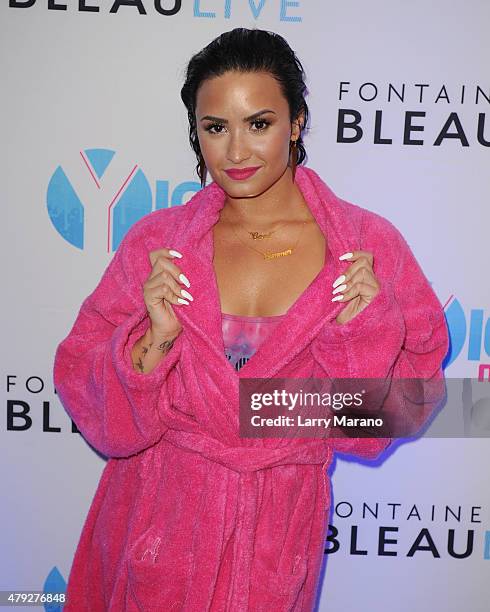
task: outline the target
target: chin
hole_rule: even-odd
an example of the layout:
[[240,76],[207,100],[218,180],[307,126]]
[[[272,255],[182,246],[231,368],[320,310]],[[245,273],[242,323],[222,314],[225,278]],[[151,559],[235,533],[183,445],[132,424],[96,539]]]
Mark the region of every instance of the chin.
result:
[[234,189],[227,186],[222,186],[223,189],[230,198],[251,198],[261,194],[263,190],[257,189],[256,188],[252,189],[251,187],[245,188],[245,186],[241,189]]

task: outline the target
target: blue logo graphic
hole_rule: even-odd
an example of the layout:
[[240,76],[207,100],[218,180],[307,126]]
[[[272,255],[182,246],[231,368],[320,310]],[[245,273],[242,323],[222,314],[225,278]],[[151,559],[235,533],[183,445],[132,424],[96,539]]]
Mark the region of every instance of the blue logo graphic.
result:
[[[119,188],[110,197],[105,211],[100,211],[100,219],[105,218],[106,252],[114,252],[129,229],[134,223],[153,210],[151,187],[143,171],[135,164],[128,176],[124,177]],[[50,179],[47,190],[47,210],[54,227],[63,238],[72,245],[84,250],[86,226],[85,206],[62,167],[58,166]],[[80,152],[81,159],[96,189],[101,189],[102,179],[116,152],[106,149],[88,149]],[[199,183],[190,181],[179,184],[170,195],[169,181],[156,181],[156,209],[183,204],[185,194],[189,192],[197,192],[201,187]]]
[[51,569],[51,570],[47,577],[43,586],[43,594],[51,594],[53,597],[53,601],[47,601],[44,605],[45,612],[60,612],[64,606],[60,599],[59,594],[63,594],[66,593],[66,582],[56,566]]
[[446,320],[448,325],[450,341],[450,346],[444,367],[446,367],[454,361],[462,351],[468,337],[468,346],[467,359],[471,361],[481,361],[482,357],[482,349],[484,349],[486,356],[490,356],[490,320],[488,317],[484,325],[484,313],[483,309],[471,309],[469,316],[469,325],[467,322],[467,317],[459,300],[455,298],[450,303],[445,309]]
[[[279,5],[279,20],[286,22],[302,22],[302,17],[297,14],[289,14],[290,10],[300,9],[300,4],[299,0],[280,0]],[[202,11],[200,4],[201,4],[200,0],[194,0],[193,15],[197,18],[204,18],[213,19],[217,18],[217,13],[213,11]],[[255,0],[248,0],[249,7],[254,19],[258,20],[266,3],[266,0],[259,0],[256,4]],[[224,5],[223,17],[229,20],[232,16],[232,0],[225,0]]]
[[484,544],[484,559],[489,561],[490,557],[490,531],[486,530],[488,531],[483,532],[485,533]]

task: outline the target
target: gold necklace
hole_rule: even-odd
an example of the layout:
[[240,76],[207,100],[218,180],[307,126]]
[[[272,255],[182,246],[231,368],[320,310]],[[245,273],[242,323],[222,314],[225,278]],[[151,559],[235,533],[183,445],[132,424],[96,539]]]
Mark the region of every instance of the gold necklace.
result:
[[269,251],[264,253],[256,249],[243,241],[237,233],[234,228],[232,223],[232,229],[238,239],[247,247],[261,254],[265,260],[269,260],[290,255],[294,252],[299,242],[302,232],[307,221],[302,221],[303,224],[297,241],[294,247],[292,249],[291,247],[282,251],[274,252]]
[[[282,227],[287,224],[287,221],[275,228],[275,229],[265,233],[262,233],[258,231],[251,231],[246,229],[243,224],[238,224],[248,233],[250,238],[254,240],[260,240],[268,238],[270,238],[272,234]],[[228,221],[230,221],[227,219],[223,219]]]
[[260,240],[268,238],[279,229],[288,223],[286,222],[280,225],[279,226],[279,227],[264,234],[256,231],[252,231],[246,230],[244,226],[245,231],[249,234],[251,239],[256,240]]

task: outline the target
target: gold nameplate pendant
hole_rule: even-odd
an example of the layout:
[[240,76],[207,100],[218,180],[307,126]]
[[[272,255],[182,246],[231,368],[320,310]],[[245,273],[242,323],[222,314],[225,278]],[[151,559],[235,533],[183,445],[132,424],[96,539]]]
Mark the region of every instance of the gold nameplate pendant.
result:
[[288,249],[280,252],[270,253],[264,253],[264,259],[273,259],[279,257],[287,256],[292,254],[292,249],[290,248]]
[[270,232],[266,234],[262,234],[258,232],[248,232],[253,240],[261,240],[266,238],[270,238],[273,232]]

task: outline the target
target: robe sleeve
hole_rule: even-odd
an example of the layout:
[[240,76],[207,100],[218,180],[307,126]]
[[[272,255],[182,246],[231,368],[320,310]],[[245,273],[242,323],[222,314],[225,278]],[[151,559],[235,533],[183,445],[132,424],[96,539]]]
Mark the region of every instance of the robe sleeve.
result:
[[[398,256],[394,274],[390,275],[383,271],[380,278],[376,271],[376,256],[374,271],[380,283],[380,291],[366,308],[345,324],[338,324],[334,317],[323,331],[321,339],[322,351],[328,353],[328,360],[324,359],[329,376],[334,378],[369,379],[368,384],[381,389],[389,389],[381,412],[391,431],[398,432],[395,437],[405,437],[401,432],[418,432],[445,399],[445,383],[442,364],[449,347],[449,336],[443,308],[402,234],[391,223],[386,222],[392,238],[386,239],[390,249],[396,249]],[[388,437],[337,437],[332,440],[334,450],[340,452],[372,459],[377,458],[392,441],[391,433]]]
[[106,457],[126,457],[141,451],[158,442],[167,429],[159,415],[160,409],[171,402],[176,382],[175,373],[181,350],[182,332],[154,369],[148,374],[139,373],[133,367],[131,353],[133,346],[149,327],[149,319],[143,297],[142,282],[137,278],[136,265],[143,267],[148,259],[147,274],[151,268],[146,251],[133,245],[142,243],[141,237],[135,236],[136,223],[127,233],[95,289],[83,302],[69,334],[57,347],[54,360],[53,378],[56,391],[64,407],[85,439]]

